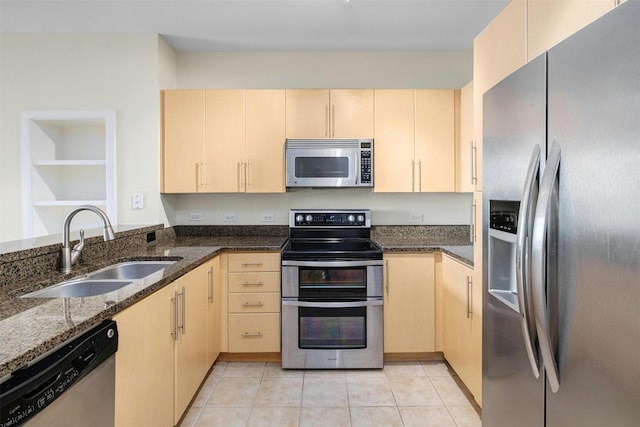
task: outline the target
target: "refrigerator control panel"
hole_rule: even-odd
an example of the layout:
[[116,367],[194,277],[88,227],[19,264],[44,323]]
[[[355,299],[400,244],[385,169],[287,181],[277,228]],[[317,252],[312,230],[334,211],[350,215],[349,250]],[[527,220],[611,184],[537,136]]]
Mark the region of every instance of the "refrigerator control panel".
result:
[[490,216],[489,227],[492,229],[498,230],[509,233],[517,234],[518,217],[520,202],[518,201],[494,200],[490,200]]

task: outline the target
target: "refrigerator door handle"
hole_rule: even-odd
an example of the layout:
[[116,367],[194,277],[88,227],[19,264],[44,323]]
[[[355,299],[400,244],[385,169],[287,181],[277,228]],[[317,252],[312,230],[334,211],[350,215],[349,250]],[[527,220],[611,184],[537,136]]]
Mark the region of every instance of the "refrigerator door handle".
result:
[[559,376],[552,343],[547,312],[547,297],[546,293],[547,261],[546,257],[547,251],[547,234],[551,212],[552,200],[557,181],[561,157],[561,152],[558,143],[554,141],[550,149],[542,180],[534,219],[532,243],[532,273],[533,293],[536,325],[539,337],[540,350],[551,390],[555,393],[559,390]]
[[533,150],[526,176],[523,190],[518,218],[516,244],[516,280],[518,296],[518,303],[525,348],[534,378],[539,378],[540,374],[538,359],[535,351],[536,327],[531,317],[530,276],[529,260],[530,240],[533,223],[533,211],[534,205],[533,200],[537,198],[538,190],[536,185],[540,167],[540,146],[536,145]]

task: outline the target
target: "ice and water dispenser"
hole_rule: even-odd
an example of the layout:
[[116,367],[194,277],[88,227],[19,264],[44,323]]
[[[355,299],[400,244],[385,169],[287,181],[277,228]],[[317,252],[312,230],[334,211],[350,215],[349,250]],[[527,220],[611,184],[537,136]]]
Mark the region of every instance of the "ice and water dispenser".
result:
[[518,312],[518,300],[516,278],[516,239],[520,201],[490,200],[489,204],[490,218],[489,216],[488,269],[488,292],[514,310]]

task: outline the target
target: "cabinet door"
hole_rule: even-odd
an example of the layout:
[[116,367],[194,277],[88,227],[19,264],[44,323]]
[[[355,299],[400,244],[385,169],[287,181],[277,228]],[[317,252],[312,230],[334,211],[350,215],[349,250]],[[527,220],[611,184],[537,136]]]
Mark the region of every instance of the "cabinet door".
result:
[[285,191],[284,147],[285,135],[285,90],[246,90],[246,162],[244,171],[246,184],[246,191],[252,193],[281,193]]
[[430,352],[435,351],[435,271],[434,254],[391,254],[385,256],[384,327],[384,351],[388,353],[407,352]]
[[208,270],[206,266],[202,266],[176,280],[175,284],[178,295],[178,324],[179,328],[178,339],[176,346],[175,383],[175,414],[174,423],[178,422],[208,371],[207,358],[207,309],[208,283],[207,276]]
[[203,191],[212,192],[244,192],[245,126],[245,105],[244,90],[206,90],[205,162],[203,177]]
[[220,257],[218,256],[206,264],[208,293],[207,302],[207,351],[207,367],[212,366],[220,353],[221,339],[221,315],[222,289],[220,263]]
[[415,191],[426,192],[455,192],[455,125],[454,90],[415,90],[415,117],[416,129],[415,142],[416,180],[417,186]]
[[413,169],[412,165],[414,152],[414,90],[375,90],[375,139],[374,164],[375,174],[374,191],[379,192],[413,192]]
[[329,90],[311,89],[307,90],[299,89],[294,89],[290,90],[286,90],[286,138],[329,138]]
[[119,343],[116,355],[115,402],[115,426],[174,426],[174,339],[171,333],[174,329],[173,300],[175,286],[169,285],[134,305],[117,314],[112,318],[117,322],[119,333]]
[[171,90],[162,92],[162,150],[163,160],[162,183],[162,193],[189,193],[200,191],[201,181],[201,172],[200,168],[204,153],[205,129],[205,92],[201,90]]
[[443,254],[442,261],[442,270],[444,319],[443,340],[445,357],[474,396],[477,402],[481,402],[482,363],[481,332],[481,303],[482,294],[480,286],[474,286],[472,269]]
[[526,63],[527,59],[526,44],[526,2],[522,0],[510,1],[490,24],[474,39],[474,53],[473,57],[474,81],[474,140],[477,144],[477,176],[476,191],[482,191],[482,99],[485,92],[501,80]]
[[374,134],[374,91],[370,89],[357,89],[355,90],[331,90],[330,93],[330,124],[331,138],[372,138]]
[[615,0],[566,0],[560,1],[538,0],[527,0],[527,38],[528,60],[531,60],[612,9],[616,4]]
[[473,80],[462,88],[460,92],[460,137],[458,153],[459,170],[457,176],[456,190],[462,192],[473,192],[475,188],[475,162],[476,154],[474,142],[473,129]]

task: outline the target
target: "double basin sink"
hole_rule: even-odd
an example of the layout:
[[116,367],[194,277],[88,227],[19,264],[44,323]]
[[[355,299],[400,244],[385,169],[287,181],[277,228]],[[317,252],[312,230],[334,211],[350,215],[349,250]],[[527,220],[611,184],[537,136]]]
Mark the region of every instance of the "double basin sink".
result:
[[117,290],[134,282],[134,281],[143,279],[155,273],[160,272],[165,268],[175,263],[175,260],[161,261],[155,260],[153,261],[131,261],[114,264],[75,279],[65,281],[34,292],[29,293],[22,296],[24,298],[71,298],[96,296]]

